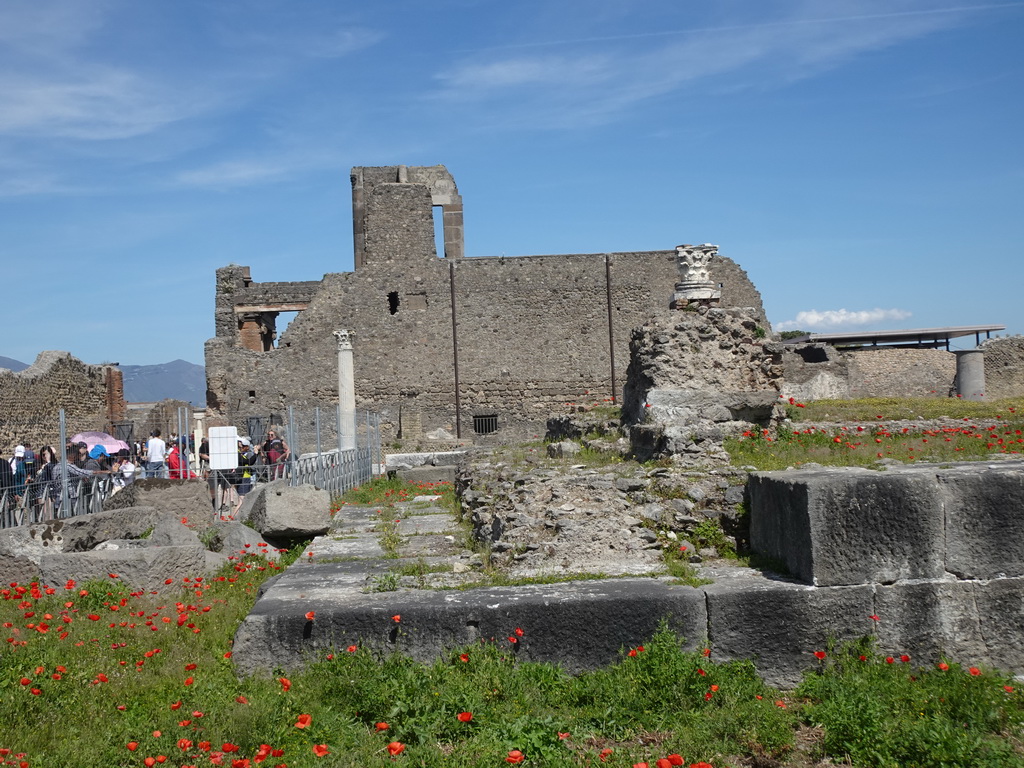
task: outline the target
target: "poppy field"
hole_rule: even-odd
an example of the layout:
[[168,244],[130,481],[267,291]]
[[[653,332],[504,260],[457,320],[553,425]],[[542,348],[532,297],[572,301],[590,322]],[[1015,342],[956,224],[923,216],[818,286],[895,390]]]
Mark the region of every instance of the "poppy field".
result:
[[[928,403],[917,408],[906,401],[853,401],[849,404],[826,401],[804,404],[792,401],[787,410],[798,418],[776,429],[748,430],[738,437],[727,440],[725,445],[734,466],[754,466],[760,470],[778,470],[813,462],[828,466],[877,466],[882,459],[907,463],[985,460],[994,455],[1011,456],[1024,454],[1024,409],[1014,400],[993,404],[943,400],[941,409]],[[974,416],[947,416],[940,422],[932,421],[916,423],[899,417],[928,409],[942,414],[972,412]],[[839,410],[844,415],[853,413],[860,421],[848,424],[816,424],[812,417],[832,418],[831,410]],[[805,415],[797,409],[812,411]]]
[[[0,766],[231,766],[500,766],[688,766],[813,765],[828,756],[862,765],[1024,765],[1019,746],[1024,707],[1013,680],[992,671],[946,663],[931,669],[917,669],[908,658],[878,657],[867,642],[846,651],[806,650],[819,665],[796,691],[785,694],[764,685],[749,662],[716,662],[712,647],[685,653],[678,637],[663,628],[646,644],[623,650],[618,663],[573,677],[553,665],[517,662],[516,648],[529,640],[529,627],[510,627],[507,636],[451,651],[431,665],[421,664],[398,652],[382,656],[358,645],[335,649],[298,672],[239,679],[232,666],[230,639],[255,598],[256,588],[276,569],[261,558],[243,555],[217,578],[187,580],[173,596],[132,592],[113,574],[98,584],[9,585],[0,590],[4,646],[0,654]],[[798,734],[819,734],[800,748]]]

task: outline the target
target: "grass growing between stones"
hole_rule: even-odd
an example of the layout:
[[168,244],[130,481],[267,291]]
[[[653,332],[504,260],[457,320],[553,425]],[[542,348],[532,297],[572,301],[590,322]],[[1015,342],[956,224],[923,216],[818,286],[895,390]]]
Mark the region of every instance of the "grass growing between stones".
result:
[[[0,662],[0,764],[35,768],[167,766],[291,767],[332,766],[497,766],[521,762],[527,766],[631,766],[639,762],[714,766],[812,765],[828,756],[842,762],[848,754],[854,765],[1020,766],[1022,695],[1001,674],[949,664],[946,670],[917,670],[896,660],[891,665],[869,651],[861,661],[854,652],[825,660],[794,694],[785,696],[761,683],[749,662],[715,662],[713,650],[686,652],[677,637],[664,627],[646,644],[623,650],[615,663],[574,677],[553,665],[521,662],[518,655],[531,646],[532,627],[509,627],[507,636],[451,651],[432,664],[420,664],[399,653],[381,655],[360,646],[335,649],[299,672],[239,679],[230,656],[233,633],[254,602],[258,587],[276,568],[249,555],[216,578],[187,580],[170,596],[131,592],[113,577],[101,583],[15,586],[0,590],[0,621],[5,641]],[[824,732],[814,754],[796,750],[794,735],[812,723]],[[385,616],[382,634],[398,626],[397,649],[412,628]]]

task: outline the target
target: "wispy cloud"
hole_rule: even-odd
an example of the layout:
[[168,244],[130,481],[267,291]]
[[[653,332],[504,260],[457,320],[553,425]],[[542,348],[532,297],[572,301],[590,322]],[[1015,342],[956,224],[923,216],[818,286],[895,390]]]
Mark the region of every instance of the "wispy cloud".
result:
[[720,88],[769,88],[822,73],[851,59],[959,24],[967,14],[991,9],[1024,7],[1024,1],[941,8],[925,8],[920,0],[856,0],[831,6],[835,15],[823,16],[821,3],[800,0],[790,3],[788,13],[756,23],[730,24],[532,43],[467,52],[460,61],[436,73],[437,91],[430,96],[454,103],[486,104],[501,112],[505,104],[514,103],[517,111],[508,118],[546,127],[570,127],[613,120],[643,102],[712,81]]
[[836,310],[811,310],[798,312],[795,319],[775,324],[776,330],[832,330],[845,327],[854,327],[870,325],[890,321],[901,321],[911,317],[912,313],[906,310],[877,308],[868,310],[851,311],[844,308]]

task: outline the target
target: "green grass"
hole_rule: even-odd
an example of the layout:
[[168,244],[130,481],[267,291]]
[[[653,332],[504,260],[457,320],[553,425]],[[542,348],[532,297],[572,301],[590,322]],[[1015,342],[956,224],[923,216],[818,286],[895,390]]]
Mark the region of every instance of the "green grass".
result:
[[[854,651],[833,654],[792,694],[784,696],[762,683],[749,662],[715,662],[713,652],[684,651],[680,639],[663,626],[647,644],[623,650],[617,662],[574,677],[553,665],[518,661],[518,648],[532,641],[532,627],[508,627],[508,636],[448,652],[432,664],[421,664],[400,653],[381,655],[358,646],[324,654],[299,673],[239,678],[230,659],[232,635],[254,601],[257,589],[277,568],[249,556],[215,578],[182,582],[179,593],[163,596],[132,592],[116,580],[51,589],[28,585],[0,590],[0,623],[4,628],[0,671],[0,764],[39,768],[145,766],[147,758],[166,766],[253,765],[264,755],[268,766],[502,766],[511,749],[524,752],[527,766],[627,766],[676,754],[720,768],[754,760],[808,765],[794,750],[796,730],[809,723],[824,729],[818,755],[860,766],[1020,766],[1024,700],[1009,678],[988,670],[917,670],[907,663],[888,664],[868,649],[862,662]],[[390,741],[405,745],[396,762],[385,751]],[[318,744],[329,753],[324,759],[313,754]],[[456,715],[473,713],[467,723]]]
[[808,422],[841,422],[891,420],[929,420],[946,418],[951,419],[987,420],[999,418],[1019,421],[1024,411],[1024,398],[1009,398],[990,401],[971,401],[960,398],[936,397],[925,398],[867,398],[844,400],[819,400],[801,404],[791,403],[786,406],[787,414],[793,421]]
[[1024,452],[1024,421],[1015,412],[1012,419],[1001,419],[984,426],[968,419],[959,425],[934,428],[893,427],[885,424],[848,426],[833,428],[808,427],[797,424],[789,428],[781,428],[774,434],[763,430],[746,432],[743,436],[726,440],[725,447],[734,466],[752,466],[761,470],[777,470],[812,462],[829,466],[858,466],[877,468],[880,458],[894,459],[905,463],[922,462],[950,462],[988,459],[992,454],[1018,455]]

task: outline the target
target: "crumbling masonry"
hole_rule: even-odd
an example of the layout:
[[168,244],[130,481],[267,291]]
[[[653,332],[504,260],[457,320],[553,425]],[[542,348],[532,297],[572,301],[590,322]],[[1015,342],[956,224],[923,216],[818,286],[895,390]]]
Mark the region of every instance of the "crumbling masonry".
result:
[[[619,398],[628,361],[630,332],[658,310],[669,307],[678,276],[675,250],[637,252],[508,257],[464,257],[462,199],[451,176],[443,166],[421,167],[355,167],[352,172],[355,271],[327,274],[319,281],[275,283],[254,282],[248,267],[232,265],[217,270],[216,335],[206,346],[208,407],[227,422],[243,426],[247,417],[278,413],[286,406],[337,403],[336,329],[352,331],[357,407],[381,412],[385,434],[412,438],[438,427],[467,437],[497,429],[526,433],[568,402],[590,403]],[[723,306],[753,307],[753,317],[768,330],[760,295],[739,265],[720,255],[710,266],[710,279],[721,286]],[[299,312],[279,336],[275,322],[279,312]],[[435,233],[435,208],[439,208],[443,233]]]

